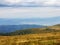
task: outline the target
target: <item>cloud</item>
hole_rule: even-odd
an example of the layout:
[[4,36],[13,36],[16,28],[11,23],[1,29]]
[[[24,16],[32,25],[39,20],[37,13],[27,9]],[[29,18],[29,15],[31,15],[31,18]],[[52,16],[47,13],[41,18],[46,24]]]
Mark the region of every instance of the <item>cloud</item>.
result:
[[45,4],[43,5],[48,6],[60,6],[60,1],[58,0],[49,0],[43,3]]
[[33,7],[35,8],[25,7],[21,8],[23,7],[19,8],[10,8],[6,7],[8,8],[0,8],[0,13],[1,11],[0,16],[0,18],[44,18],[55,17],[59,17],[60,15],[60,8],[56,8],[48,7],[35,7],[37,8]]
[[60,6],[60,0],[0,0],[0,5],[4,5],[11,6]]

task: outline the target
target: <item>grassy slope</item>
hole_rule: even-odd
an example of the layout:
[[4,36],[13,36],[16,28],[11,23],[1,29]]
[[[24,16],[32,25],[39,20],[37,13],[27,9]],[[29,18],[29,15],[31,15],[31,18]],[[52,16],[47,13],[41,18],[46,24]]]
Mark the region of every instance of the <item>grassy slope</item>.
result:
[[[22,35],[10,36],[0,36],[0,45],[60,45],[60,32],[58,31],[52,31],[45,33],[46,32],[40,33],[42,32],[38,33],[35,33]],[[49,30],[54,29],[52,30],[56,29],[54,30],[60,30],[60,27],[58,26],[53,26],[51,27],[46,28],[48,29],[42,28],[44,29],[39,29],[40,30]],[[33,29],[35,30],[39,32],[38,29],[37,29]]]

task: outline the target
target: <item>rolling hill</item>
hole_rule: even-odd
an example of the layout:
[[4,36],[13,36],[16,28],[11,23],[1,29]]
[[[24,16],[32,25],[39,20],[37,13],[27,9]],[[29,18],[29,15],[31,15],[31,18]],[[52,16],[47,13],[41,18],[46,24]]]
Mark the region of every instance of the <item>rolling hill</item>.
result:
[[18,30],[20,30],[32,28],[42,28],[47,26],[37,25],[32,24],[34,25],[32,25],[24,24],[22,25],[0,25],[0,33],[5,33],[12,32]]
[[36,34],[47,33],[51,33],[60,32],[60,26],[59,25],[56,25],[52,26],[45,27],[41,28],[43,27],[39,28],[37,25],[38,28],[37,29],[34,25],[34,28],[24,29],[14,30],[13,32],[5,33],[7,34],[3,33],[2,35],[8,35],[6,36],[13,35],[21,35],[32,34]]
[[60,26],[56,25],[52,26],[49,26],[45,28],[35,28],[29,29],[19,30],[9,33],[4,34],[2,35],[1,33],[0,38],[0,45],[60,45]]
[[60,32],[60,26],[56,25],[58,26],[53,26],[42,28],[34,28],[30,29],[18,30],[15,31],[10,33],[10,35],[21,35],[32,34],[36,34],[49,33],[53,33]]

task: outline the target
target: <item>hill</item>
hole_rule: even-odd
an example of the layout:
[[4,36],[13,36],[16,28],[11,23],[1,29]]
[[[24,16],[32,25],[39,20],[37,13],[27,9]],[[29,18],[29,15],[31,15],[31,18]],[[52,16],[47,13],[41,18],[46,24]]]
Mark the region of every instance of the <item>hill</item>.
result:
[[53,33],[60,32],[60,26],[57,26],[53,25],[55,26],[50,26],[42,28],[32,28],[28,29],[16,30],[12,32],[4,34],[6,33],[1,34],[3,35],[9,35],[7,36],[11,35],[13,36],[14,35],[21,35],[32,34],[36,34],[49,33]]
[[[24,29],[24,30],[18,30],[13,32],[15,32],[7,33],[5,35],[4,34],[3,35],[0,35],[0,45],[60,45],[60,29],[59,30],[57,28],[60,28],[60,26],[56,26],[54,25],[54,26],[50,26],[45,28],[32,28],[32,29]],[[8,35],[7,34],[8,34]],[[4,35],[4,36],[3,35]]]
[[42,28],[47,26],[37,25],[32,25],[24,24],[22,25],[0,25],[0,33],[5,33],[12,32],[18,30],[20,30],[32,28]]

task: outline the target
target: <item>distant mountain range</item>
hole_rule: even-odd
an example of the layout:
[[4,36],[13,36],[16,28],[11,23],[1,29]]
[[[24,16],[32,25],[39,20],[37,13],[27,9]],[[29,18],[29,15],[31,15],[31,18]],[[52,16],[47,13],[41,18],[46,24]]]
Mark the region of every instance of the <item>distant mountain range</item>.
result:
[[[7,26],[6,29],[8,29],[8,31],[12,31],[12,32],[8,32],[8,33],[0,33],[0,35],[3,35],[3,36],[13,36],[13,35],[26,35],[26,34],[43,34],[43,33],[54,33],[55,34],[56,32],[60,32],[60,24],[57,25],[53,25],[53,26],[48,26],[49,27],[39,26],[39,25],[20,25],[20,26],[16,26],[14,27],[13,25],[12,27]],[[15,30],[21,28],[20,30]],[[24,30],[23,28],[25,28]],[[15,27],[17,27],[15,28]],[[9,28],[8,27],[9,27]],[[10,28],[10,29],[9,29]],[[27,29],[26,29],[27,28]],[[13,29],[13,30],[12,29]]]
[[[60,17],[56,17],[52,18],[35,18],[23,19],[5,19],[7,18],[3,19],[5,18],[0,18],[0,33],[5,32],[11,32],[17,30],[27,29],[32,28],[42,28],[48,26],[46,25],[51,25],[60,24]],[[45,26],[44,27],[44,25],[45,25]]]
[[43,25],[51,25],[60,24],[60,17],[53,17],[51,18],[34,18],[22,19],[18,18],[20,19],[12,19],[0,18],[0,25],[15,25],[26,24],[30,24]]
[[0,33],[5,33],[12,32],[18,30],[28,29],[33,28],[42,28],[47,26],[37,25],[30,25],[26,24],[24,25],[0,25]]

